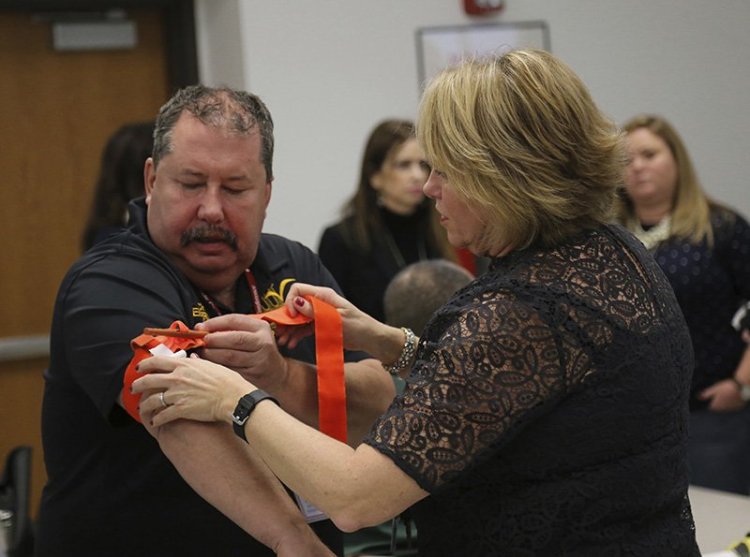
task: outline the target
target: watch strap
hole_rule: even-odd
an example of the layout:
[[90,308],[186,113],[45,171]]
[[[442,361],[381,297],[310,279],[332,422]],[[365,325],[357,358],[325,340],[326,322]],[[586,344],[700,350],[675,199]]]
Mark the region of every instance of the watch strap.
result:
[[240,398],[232,414],[232,422],[234,433],[247,443],[244,426],[257,404],[266,399],[270,400],[279,405],[278,401],[268,393],[260,389],[256,389]]

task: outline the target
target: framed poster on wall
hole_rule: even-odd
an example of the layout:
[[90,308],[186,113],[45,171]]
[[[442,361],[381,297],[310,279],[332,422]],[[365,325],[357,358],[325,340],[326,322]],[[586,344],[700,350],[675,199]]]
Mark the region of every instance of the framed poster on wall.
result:
[[462,26],[444,26],[420,28],[416,33],[419,88],[420,92],[426,82],[443,68],[460,62],[465,57],[501,53],[514,48],[537,48],[550,51],[549,29],[545,21],[530,21],[529,22],[481,24]]

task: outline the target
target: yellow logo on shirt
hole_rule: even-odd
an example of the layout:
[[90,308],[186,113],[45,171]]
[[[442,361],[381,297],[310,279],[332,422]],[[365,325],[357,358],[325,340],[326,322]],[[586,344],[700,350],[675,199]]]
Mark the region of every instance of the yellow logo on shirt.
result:
[[192,316],[195,318],[201,318],[202,321],[206,321],[210,318],[203,304],[199,302],[192,308]]
[[282,306],[284,302],[289,286],[297,280],[293,278],[287,278],[280,281],[278,291],[274,287],[273,282],[261,298],[262,312],[267,312]]

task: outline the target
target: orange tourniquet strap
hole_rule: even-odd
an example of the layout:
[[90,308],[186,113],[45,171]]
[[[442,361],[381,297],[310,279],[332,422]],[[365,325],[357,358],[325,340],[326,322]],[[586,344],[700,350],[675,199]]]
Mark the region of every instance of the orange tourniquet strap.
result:
[[316,357],[318,372],[319,427],[322,432],[342,442],[347,443],[347,421],[343,350],[343,337],[341,317],[334,307],[316,298],[311,298],[311,302],[315,311]]
[[[184,338],[158,335],[142,334],[131,340],[131,345],[134,355],[127,367],[123,381],[122,399],[124,407],[130,416],[140,423],[141,421],[138,408],[142,394],[133,394],[130,389],[133,382],[141,376],[135,369],[140,361],[151,356],[150,350],[161,343],[174,352],[181,350],[190,350],[204,346],[205,342],[200,338]],[[180,321],[174,321],[169,327],[178,331],[189,331],[188,327]]]
[[[347,443],[347,429],[346,396],[344,375],[343,338],[341,317],[334,307],[314,297],[305,297],[313,306],[315,314],[315,323],[317,378],[319,414],[319,427],[320,431],[342,442]],[[300,314],[291,317],[283,306],[272,311],[252,316],[283,325],[299,325],[309,323],[310,319]]]
[[[315,323],[317,378],[320,431],[342,442],[347,442],[346,393],[345,392],[342,325],[340,316],[334,307],[316,298],[306,297],[312,304],[315,311]],[[132,340],[131,345],[134,355],[126,370],[123,382],[122,398],[125,409],[136,421],[141,422],[138,407],[142,395],[130,393],[131,383],[141,375],[135,369],[139,361],[151,356],[150,350],[161,343],[174,352],[181,349],[188,350],[205,346],[205,341],[201,338],[186,338],[163,335],[142,334]],[[290,316],[285,305],[269,312],[250,315],[252,317],[287,326],[310,324],[311,319],[301,314]],[[179,321],[174,321],[170,327],[179,331],[189,331],[188,327]]]

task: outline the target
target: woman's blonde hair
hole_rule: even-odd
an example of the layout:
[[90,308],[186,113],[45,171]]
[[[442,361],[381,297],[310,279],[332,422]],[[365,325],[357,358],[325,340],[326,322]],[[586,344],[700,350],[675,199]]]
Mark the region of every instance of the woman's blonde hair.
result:
[[[671,236],[681,237],[695,244],[699,243],[705,238],[709,245],[713,245],[713,235],[710,219],[710,208],[721,206],[707,197],[702,188],[685,145],[675,128],[664,118],[656,115],[645,114],[636,116],[625,123],[622,128],[626,134],[641,128],[645,128],[663,140],[671,151],[677,168],[677,177],[671,215]],[[625,224],[634,217],[634,208],[631,200],[623,193],[618,199],[616,206],[616,215],[619,222]]]
[[552,246],[585,228],[593,227],[611,219],[613,202],[622,181],[625,157],[622,136],[612,121],[600,112],[580,78],[565,64],[547,52],[533,49],[511,51],[498,57],[468,60],[439,74],[426,88],[420,107],[417,134],[431,164],[446,175],[450,187],[476,210],[486,227],[484,250],[497,245],[511,245],[520,250],[532,244]]

